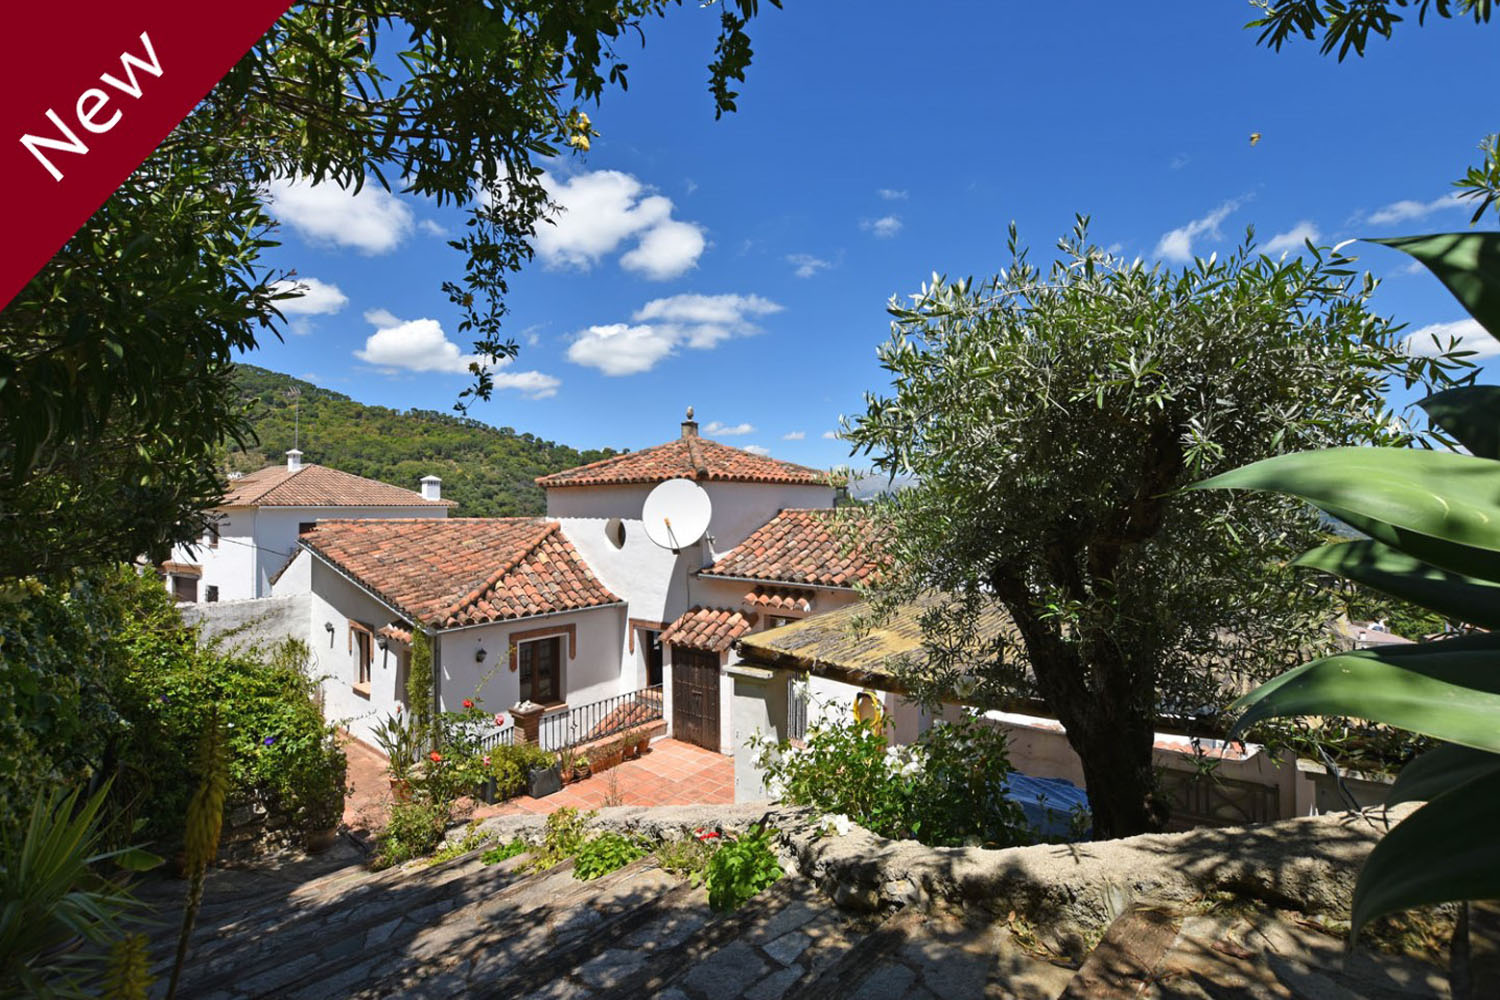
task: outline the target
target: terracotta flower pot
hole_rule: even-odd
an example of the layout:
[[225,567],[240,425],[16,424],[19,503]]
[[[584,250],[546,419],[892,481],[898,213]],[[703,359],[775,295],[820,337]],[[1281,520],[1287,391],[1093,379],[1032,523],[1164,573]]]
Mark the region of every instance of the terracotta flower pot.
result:
[[394,801],[404,803],[410,801],[412,793],[411,785],[409,781],[405,779],[390,778],[390,787]]

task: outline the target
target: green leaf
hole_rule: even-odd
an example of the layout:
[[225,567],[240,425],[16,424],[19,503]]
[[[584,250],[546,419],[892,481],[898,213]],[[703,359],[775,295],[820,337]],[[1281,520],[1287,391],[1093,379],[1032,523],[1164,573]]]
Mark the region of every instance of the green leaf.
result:
[[151,870],[164,864],[163,858],[141,848],[131,847],[118,852],[114,858],[116,864],[123,869],[134,872],[141,872]]
[[1300,497],[1391,546],[1452,571],[1488,580],[1500,575],[1500,461],[1447,452],[1389,448],[1338,448],[1273,457],[1202,481],[1190,489],[1235,488],[1270,490]]
[[1393,805],[1408,801],[1429,801],[1473,779],[1500,770],[1500,755],[1485,751],[1451,744],[1443,744],[1418,756],[1404,767],[1387,797],[1386,804]]
[[1500,770],[1473,780],[1429,802],[1393,829],[1375,846],[1360,873],[1354,893],[1351,934],[1357,935],[1361,927],[1377,915],[1411,907],[1455,900],[1500,898],[1500,838],[1493,832],[1500,827]]
[[1477,456],[1494,459],[1500,458],[1500,386],[1478,385],[1455,388],[1434,394],[1420,401],[1418,405],[1426,412],[1431,420],[1445,430]]
[[1467,577],[1440,569],[1380,541],[1368,539],[1331,544],[1314,549],[1294,561],[1294,565],[1334,574],[1441,613],[1456,620],[1489,628],[1500,628],[1500,585]]
[[1482,635],[1389,649],[1363,650],[1331,656],[1294,668],[1238,700],[1232,708],[1248,710],[1235,724],[1235,734],[1266,718],[1301,715],[1350,716],[1393,726],[1470,747],[1500,752],[1500,636]]
[[1500,232],[1461,232],[1418,236],[1375,239],[1368,241],[1394,248],[1413,256],[1435,274],[1473,317],[1492,336],[1500,338]]

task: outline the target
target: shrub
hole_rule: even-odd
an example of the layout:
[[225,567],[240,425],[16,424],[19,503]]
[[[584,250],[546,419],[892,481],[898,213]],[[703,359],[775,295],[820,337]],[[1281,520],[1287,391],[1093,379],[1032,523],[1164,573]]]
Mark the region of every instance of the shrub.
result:
[[717,832],[699,830],[696,836],[664,841],[658,844],[654,852],[658,864],[665,870],[687,878],[695,886],[704,880],[708,864],[721,838]]
[[557,763],[557,755],[533,745],[501,745],[490,751],[486,774],[495,776],[497,800],[503,800],[519,794],[527,787],[528,773],[535,768],[547,768]]
[[393,803],[389,822],[380,837],[379,852],[373,864],[377,870],[387,868],[433,853],[442,842],[449,816],[448,803],[415,801]]
[[585,828],[587,821],[595,813],[581,814],[573,807],[561,807],[547,817],[543,842],[533,853],[533,859],[528,868],[534,872],[553,867],[576,854],[585,841]]
[[518,837],[508,842],[496,846],[484,852],[481,856],[481,861],[486,865],[494,865],[525,853],[530,850],[530,846]]
[[708,862],[705,875],[710,905],[714,910],[727,911],[736,909],[782,876],[783,872],[771,844],[772,831],[760,827],[735,838],[725,837]]
[[759,759],[772,787],[783,800],[845,815],[878,835],[898,839],[915,839],[932,846],[957,846],[971,839],[1003,847],[1029,841],[1021,808],[1004,797],[1005,778],[1011,773],[1004,733],[967,716],[960,721],[935,725],[912,746],[890,747],[882,730],[852,719],[828,720],[809,732],[805,748],[765,746]]
[[575,856],[574,877],[580,880],[591,880],[618,869],[646,855],[649,850],[638,840],[617,832],[607,831],[597,835],[580,845]]

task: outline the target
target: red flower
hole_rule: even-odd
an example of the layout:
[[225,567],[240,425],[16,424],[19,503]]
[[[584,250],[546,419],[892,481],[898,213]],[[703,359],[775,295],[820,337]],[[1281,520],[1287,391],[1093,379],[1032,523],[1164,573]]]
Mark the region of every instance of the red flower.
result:
[[712,839],[716,839],[720,837],[720,833],[716,831],[705,831],[700,828],[697,832],[697,838],[701,841],[707,841]]
[[442,755],[437,751],[431,751],[428,758],[434,763],[440,763],[443,759]]
[[474,702],[469,699],[465,699],[462,703],[463,708],[468,709],[472,709],[474,706]]
[[504,717],[503,713],[497,713],[494,718],[494,724],[497,728],[503,726],[505,717]]

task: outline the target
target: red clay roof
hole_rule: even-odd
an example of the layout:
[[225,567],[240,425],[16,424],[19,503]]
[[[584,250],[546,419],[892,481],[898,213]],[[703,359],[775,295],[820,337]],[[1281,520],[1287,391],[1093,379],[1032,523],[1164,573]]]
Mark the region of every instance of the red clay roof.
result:
[[830,509],[786,509],[710,566],[700,571],[701,575],[849,588],[868,579],[881,565],[874,534],[874,523],[868,519],[856,521],[852,536],[837,523]]
[[814,592],[808,590],[758,586],[744,596],[744,602],[752,606],[767,608],[773,610],[794,610],[806,613],[812,610],[814,599]]
[[328,519],[300,536],[300,542],[412,619],[441,629],[619,603],[619,599],[597,580],[553,522],[529,518]]
[[830,484],[830,473],[758,455],[705,438],[691,436],[537,478],[536,482],[544,488],[550,488],[661,482],[673,478],[707,481],[823,485]]
[[230,481],[221,506],[380,506],[447,507],[456,506],[451,500],[425,500],[419,492],[314,464],[305,464],[294,473],[284,466],[270,466]]
[[755,616],[735,610],[708,608],[695,606],[677,619],[660,635],[660,643],[672,645],[721,652],[729,647],[732,642],[747,633],[752,626]]

